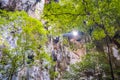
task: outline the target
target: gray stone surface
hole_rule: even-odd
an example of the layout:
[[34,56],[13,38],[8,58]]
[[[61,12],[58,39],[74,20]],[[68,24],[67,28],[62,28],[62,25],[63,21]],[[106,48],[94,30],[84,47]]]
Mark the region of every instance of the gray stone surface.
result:
[[23,10],[27,12],[28,12],[29,15],[35,18],[40,19],[40,14],[41,14],[44,7],[45,0],[0,0],[0,8],[3,9],[11,11],[18,10],[20,11]]

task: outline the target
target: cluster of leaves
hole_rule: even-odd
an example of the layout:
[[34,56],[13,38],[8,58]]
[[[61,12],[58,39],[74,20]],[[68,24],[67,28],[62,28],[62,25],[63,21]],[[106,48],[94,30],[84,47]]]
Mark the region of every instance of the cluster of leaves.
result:
[[[109,72],[110,74],[108,62],[106,58],[105,54],[96,52],[97,53],[93,52],[95,53],[90,53],[85,55],[82,59],[82,61],[75,64],[71,65],[70,71],[65,73],[64,78],[67,79],[76,80],[77,79],[78,80],[82,78],[83,77],[87,78],[86,77],[86,76],[89,77],[89,76],[93,76],[95,80],[96,79],[105,79],[103,77],[104,74],[108,75],[106,76],[109,77]],[[99,74],[102,75],[100,78],[99,75],[96,74]],[[99,76],[97,77],[95,76]]]
[[[44,10],[43,18],[47,21],[49,22],[47,23],[53,27],[53,34],[58,31],[60,33],[68,32],[69,31],[73,29],[77,29],[81,31],[83,31],[90,34],[92,33],[93,37],[93,39],[98,40],[105,38],[106,35],[110,35],[108,36],[113,37],[115,33],[115,32],[119,30],[119,21],[118,21],[120,10],[119,11],[120,7],[119,4],[120,4],[119,0],[113,1],[115,0],[103,0],[105,1],[97,0],[98,1],[92,0],[81,0],[83,1],[77,0],[73,0],[69,1],[65,0],[61,0],[59,3],[51,2],[50,4],[46,4]],[[92,32],[90,31],[92,28]]]

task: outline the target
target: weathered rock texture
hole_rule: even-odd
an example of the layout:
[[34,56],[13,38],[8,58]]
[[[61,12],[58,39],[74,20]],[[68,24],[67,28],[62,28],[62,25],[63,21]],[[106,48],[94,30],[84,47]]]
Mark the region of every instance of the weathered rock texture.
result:
[[26,11],[29,15],[35,18],[40,19],[40,14],[42,13],[44,6],[45,0],[0,0],[0,8],[3,9],[11,11],[17,10],[21,11],[22,10]]

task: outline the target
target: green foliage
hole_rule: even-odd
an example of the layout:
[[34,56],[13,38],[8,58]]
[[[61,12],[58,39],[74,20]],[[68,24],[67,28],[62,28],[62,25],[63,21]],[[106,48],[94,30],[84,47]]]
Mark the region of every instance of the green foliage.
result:
[[[75,17],[76,18],[78,17],[76,16],[80,14],[75,12],[78,11],[77,8],[78,10],[77,6],[79,5],[75,5],[72,1],[67,2],[69,1],[62,0],[61,2],[56,4],[57,3],[53,2],[52,3],[47,5],[46,3],[44,10],[44,15],[43,16],[45,20],[49,21],[49,24],[52,25],[53,29],[54,30],[55,29],[58,34],[59,32],[59,34],[63,32],[70,31],[70,29],[74,26],[72,25],[76,25],[74,21]],[[53,36],[55,32],[53,31]]]
[[91,50],[94,49],[95,45],[93,42],[88,43],[86,44],[86,48],[87,50]]
[[99,40],[105,38],[106,34],[105,35],[104,30],[99,28],[99,29],[94,30],[92,36],[93,34],[93,36],[95,40]]
[[46,4],[44,10],[43,16],[46,21],[48,21],[48,24],[53,27],[52,31],[54,32],[50,33],[54,35],[54,33],[59,32],[59,34],[62,33],[67,32],[73,29],[77,29],[81,31],[83,31],[89,34],[89,29],[93,28],[93,39],[98,40],[105,38],[106,34],[110,36],[111,37],[113,37],[116,31],[119,30],[119,22],[117,18],[118,17],[120,17],[119,12],[120,14],[120,8],[119,4],[120,4],[119,0],[113,1],[115,0],[103,0],[105,1],[97,0],[98,1],[92,0],[82,0],[84,1],[77,0],[73,0],[69,1],[65,0],[61,0],[59,3],[51,2],[50,4]]
[[[89,53],[85,55],[82,59],[82,61],[72,65],[71,66],[70,72],[65,73],[64,78],[69,79],[74,79],[72,80],[81,79],[79,78],[84,77],[88,75],[92,75],[93,73],[93,76],[99,72],[100,72],[101,75],[103,71],[104,72],[106,73],[104,74],[108,74],[109,72],[109,67],[108,62],[105,55],[103,53],[99,53],[95,52],[97,53],[93,52],[95,53]],[[87,74],[86,72],[89,71],[87,72],[91,71],[91,74]]]
[[[7,40],[2,41],[3,37],[1,34],[3,34],[1,31],[0,36],[0,45],[5,45],[5,47],[6,48],[2,49],[2,57],[0,65],[6,66],[9,65],[11,66],[7,68],[7,70],[6,71],[3,66],[0,70],[4,70],[4,74],[3,75],[9,78],[10,80],[13,75],[14,74],[20,70],[17,70],[25,66],[27,61],[28,61],[27,56],[33,52],[34,57],[35,56],[39,56],[39,58],[33,58],[36,60],[40,60],[44,59],[49,62],[52,63],[51,61],[52,61],[50,57],[47,53],[44,52],[44,47],[47,40],[47,32],[44,28],[41,22],[40,21],[33,18],[29,16],[28,15],[26,12],[22,11],[18,11],[12,12],[0,10],[0,21],[3,21],[1,22],[0,23],[0,28],[5,27],[10,31],[12,31],[14,32],[13,35],[9,35],[11,36],[18,39],[17,40],[16,46],[17,45],[15,48],[11,48],[11,47],[7,41]],[[36,64],[33,62],[35,64],[30,64],[31,66]],[[41,45],[42,49],[38,47],[40,47]],[[11,26],[13,27],[8,27]],[[7,45],[5,44],[8,43]],[[17,32],[18,30],[18,34]],[[8,35],[10,34],[6,34]]]
[[50,79],[52,80],[58,76],[58,72],[54,71],[54,69],[52,67],[49,72],[50,76]]

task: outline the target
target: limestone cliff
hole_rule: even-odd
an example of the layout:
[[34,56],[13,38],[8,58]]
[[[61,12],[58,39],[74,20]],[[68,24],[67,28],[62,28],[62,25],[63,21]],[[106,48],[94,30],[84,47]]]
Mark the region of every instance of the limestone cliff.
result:
[[0,0],[0,8],[3,9],[11,11],[20,10],[18,11],[24,10],[25,11],[31,16],[35,18],[40,19],[40,14],[42,13],[44,6],[45,0]]

